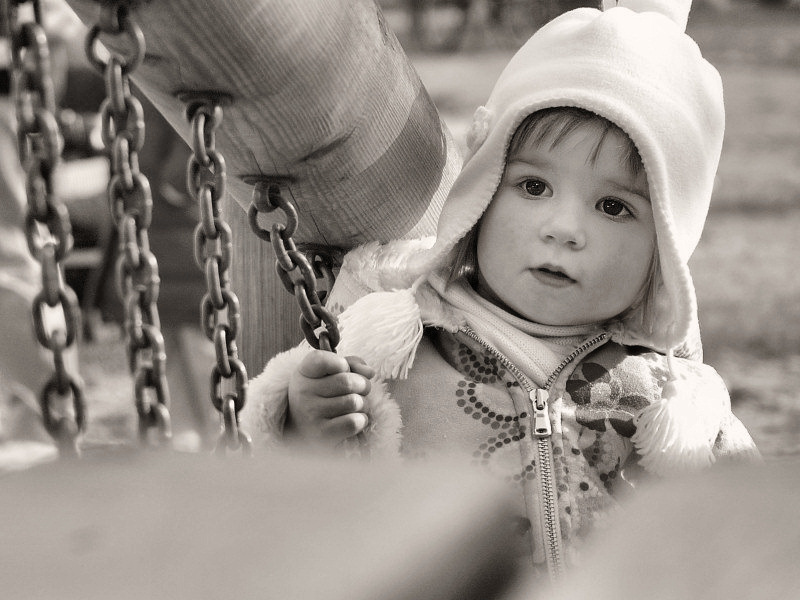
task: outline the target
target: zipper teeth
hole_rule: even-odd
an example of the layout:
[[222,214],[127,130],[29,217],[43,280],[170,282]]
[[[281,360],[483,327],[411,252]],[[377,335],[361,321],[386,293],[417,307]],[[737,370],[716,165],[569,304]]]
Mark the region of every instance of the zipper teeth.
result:
[[[464,326],[461,330],[471,338],[486,348],[495,356],[499,359],[504,366],[512,372],[528,393],[532,392],[534,389],[528,377],[514,364],[501,353],[497,352],[492,346],[485,341],[473,330],[469,326]],[[549,390],[561,372],[578,356],[606,338],[608,334],[604,332],[586,341],[576,348],[568,355],[562,361],[550,375],[542,388]]]
[[564,369],[568,365],[577,357],[595,345],[601,342],[607,337],[607,333],[604,332],[586,341],[576,348],[566,357],[562,361],[559,365],[550,375],[545,383],[544,388],[549,390],[557,378]]
[[[546,523],[545,533],[549,546],[549,555],[548,566],[552,580],[558,580],[563,573],[563,566],[556,532],[558,515],[553,483],[552,463],[550,443],[547,438],[539,437],[537,441],[537,448],[544,515]],[[530,395],[534,388],[528,377],[513,363],[506,357],[485,341],[472,329],[466,326],[461,330],[485,348],[492,354],[497,357],[506,368],[513,373],[517,380]],[[544,385],[544,389],[549,390],[565,367],[577,357],[602,341],[608,336],[605,332],[586,341],[572,351],[558,366],[551,374]]]
[[468,336],[486,348],[496,357],[497,357],[504,366],[513,373],[516,378],[528,393],[532,392],[534,388],[528,378],[521,370],[501,353],[497,352],[492,346],[485,341],[473,330],[465,325],[462,329]]
[[552,492],[553,486],[551,464],[548,441],[544,438],[537,438],[537,444],[542,482],[542,488],[550,491],[550,493],[543,493],[544,512],[546,523],[546,532],[550,548],[551,577],[556,580],[563,572],[560,552],[556,532],[557,509],[555,498]]

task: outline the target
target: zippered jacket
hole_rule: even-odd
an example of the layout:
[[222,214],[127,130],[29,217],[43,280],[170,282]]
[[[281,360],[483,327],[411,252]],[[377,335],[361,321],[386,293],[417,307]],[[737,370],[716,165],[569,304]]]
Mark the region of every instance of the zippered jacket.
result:
[[[693,465],[681,465],[655,474],[648,468],[647,453],[658,449],[636,446],[637,416],[659,401],[670,373],[665,355],[641,346],[627,346],[614,341],[614,333],[600,329],[588,332],[572,352],[547,361],[547,351],[531,338],[523,359],[512,348],[491,316],[464,289],[440,294],[441,279],[418,284],[413,297],[424,329],[415,344],[401,343],[402,305],[410,299],[402,292],[374,289],[341,314],[341,354],[360,356],[380,371],[364,406],[371,422],[365,432],[349,447],[360,456],[379,458],[457,456],[504,479],[518,491],[521,532],[530,547],[535,566],[556,576],[570,563],[589,533],[602,525],[622,495],[632,490],[642,478],[691,470]],[[707,465],[721,461],[758,459],[758,451],[742,423],[732,414],[726,387],[714,369],[695,360],[675,358],[672,369],[703,400],[693,409],[697,425],[703,428],[709,449]],[[253,436],[256,446],[281,445],[288,400],[288,380],[311,347],[305,342],[271,360],[262,374],[250,381],[249,400],[241,415],[243,428]],[[417,242],[395,242],[386,246],[368,245],[350,253],[337,282],[338,294],[361,295],[356,287],[375,283],[365,265],[377,265],[417,250]],[[548,528],[548,510],[558,524]],[[544,409],[537,414],[538,399],[544,400]],[[488,330],[491,341],[479,334]]]

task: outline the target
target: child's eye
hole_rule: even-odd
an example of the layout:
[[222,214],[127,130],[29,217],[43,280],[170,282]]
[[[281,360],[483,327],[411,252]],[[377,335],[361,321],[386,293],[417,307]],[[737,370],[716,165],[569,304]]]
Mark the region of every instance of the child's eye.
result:
[[535,179],[526,179],[520,184],[527,194],[534,196],[540,196],[544,194],[547,190],[547,184],[541,180]]
[[622,201],[614,198],[603,198],[597,203],[597,208],[609,216],[627,216],[632,214],[631,212]]

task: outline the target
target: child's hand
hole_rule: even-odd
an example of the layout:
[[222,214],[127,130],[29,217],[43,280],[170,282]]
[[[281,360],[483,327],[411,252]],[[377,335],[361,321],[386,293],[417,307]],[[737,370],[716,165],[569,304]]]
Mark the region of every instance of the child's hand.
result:
[[332,446],[361,432],[368,423],[367,415],[363,413],[364,399],[371,389],[371,379],[376,372],[357,357],[344,357],[330,352],[315,350],[306,356],[290,380],[288,397],[289,406],[285,428],[286,433],[319,445]]

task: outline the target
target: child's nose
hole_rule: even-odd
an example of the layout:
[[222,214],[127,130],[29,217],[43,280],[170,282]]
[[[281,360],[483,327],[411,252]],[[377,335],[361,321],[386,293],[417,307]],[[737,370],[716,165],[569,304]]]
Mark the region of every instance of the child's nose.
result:
[[554,211],[543,223],[540,230],[540,235],[543,240],[548,243],[555,243],[567,246],[572,249],[576,250],[581,249],[586,245],[586,239],[585,230],[579,216],[572,210],[561,207],[563,209]]

